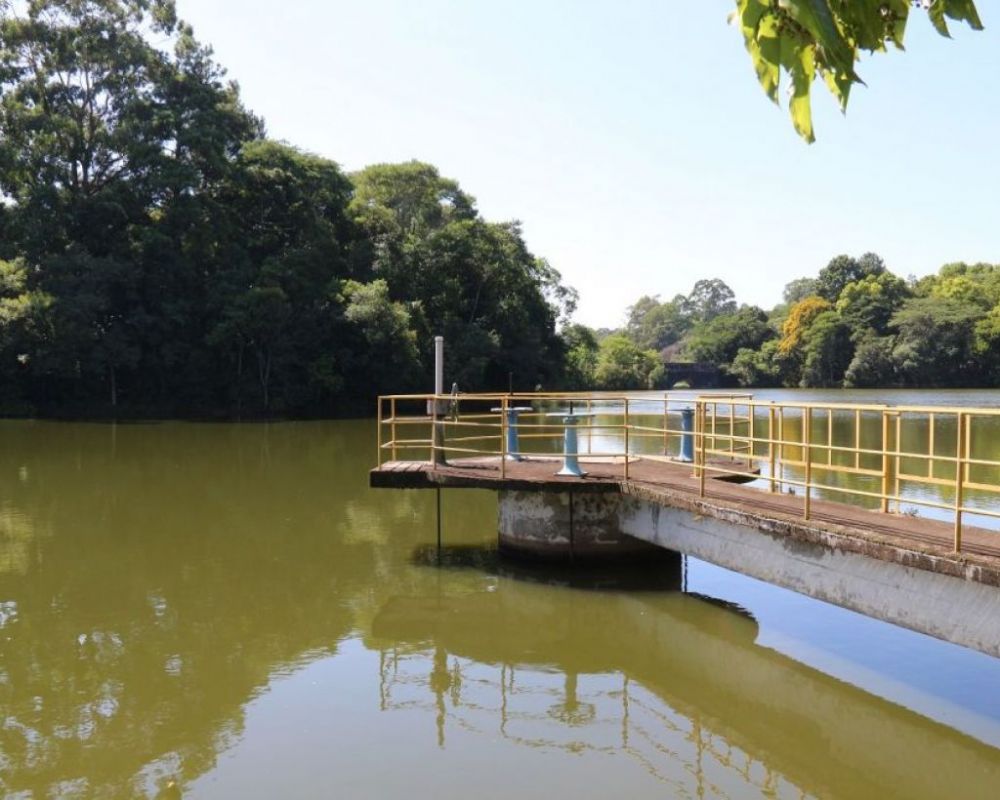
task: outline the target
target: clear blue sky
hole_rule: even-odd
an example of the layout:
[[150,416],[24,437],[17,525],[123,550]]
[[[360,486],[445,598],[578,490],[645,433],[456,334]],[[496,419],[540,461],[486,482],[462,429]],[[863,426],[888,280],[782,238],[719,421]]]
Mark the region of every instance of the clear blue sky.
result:
[[178,0],[179,11],[240,83],[247,104],[266,119],[270,135],[336,160],[349,171],[371,163],[419,159],[433,163],[473,194],[487,219],[521,219],[531,250],[547,258],[582,295],[577,320],[596,326],[620,325],[626,306],[643,294],[685,294],[699,277],[722,277],[742,301],[771,307],[788,280],[815,272],[837,253],[879,252],[899,274],[925,274],[952,260],[1000,262],[1000,2],[978,0],[987,30],[976,34],[954,25],[954,41],[937,37],[921,11],[911,17],[907,51],[866,58],[858,69],[870,86],[856,88],[846,118],[821,86],[814,87],[818,143],[807,147],[793,132],[785,110],[773,107],[758,87],[738,31],[725,23],[732,0],[508,0],[504,3],[470,0]]

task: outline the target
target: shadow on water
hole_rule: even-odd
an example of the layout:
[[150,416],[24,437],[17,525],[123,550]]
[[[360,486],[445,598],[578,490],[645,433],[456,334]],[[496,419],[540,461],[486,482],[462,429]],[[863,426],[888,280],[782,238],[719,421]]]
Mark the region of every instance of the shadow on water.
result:
[[440,568],[444,570],[476,570],[484,574],[518,581],[583,590],[634,592],[632,593],[683,591],[683,564],[676,556],[666,551],[661,556],[653,554],[636,563],[615,562],[606,564],[584,561],[575,564],[563,561],[541,562],[524,559],[502,553],[496,547],[474,544],[443,545],[440,549],[433,545],[421,545],[414,550],[411,559],[415,566]]

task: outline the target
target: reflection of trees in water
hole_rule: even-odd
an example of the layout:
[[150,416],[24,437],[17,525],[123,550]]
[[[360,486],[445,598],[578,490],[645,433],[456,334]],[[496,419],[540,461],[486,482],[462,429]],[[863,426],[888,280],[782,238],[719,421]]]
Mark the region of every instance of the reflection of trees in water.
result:
[[31,518],[24,514],[10,508],[1,508],[0,513],[0,577],[9,574],[25,575],[39,552],[38,532]]
[[380,651],[380,698],[382,710],[422,710],[434,716],[438,746],[446,747],[448,726],[481,735],[497,735],[510,742],[530,748],[576,753],[625,753],[668,788],[672,797],[740,797],[742,791],[755,790],[764,796],[801,798],[810,796],[782,774],[703,725],[699,718],[688,718],[652,692],[621,674],[584,674],[543,671],[506,664],[490,665],[451,655],[439,646],[425,650],[391,648]]
[[[215,426],[120,427],[112,440],[110,426],[54,425],[8,430],[0,459],[0,553],[5,555],[0,613],[0,793],[34,792],[38,796],[116,797],[154,794],[210,770],[220,753],[242,734],[244,704],[263,689],[273,674],[335,647],[352,625],[351,612],[343,602],[373,570],[371,547],[346,548],[330,530],[337,503],[330,490],[338,452],[355,444],[332,436],[283,435],[273,442],[264,426],[235,429]],[[30,482],[6,480],[26,462],[30,468]],[[28,542],[28,557],[12,557],[11,540]],[[28,535],[33,529],[51,532],[41,541]],[[355,569],[330,569],[350,559]]]

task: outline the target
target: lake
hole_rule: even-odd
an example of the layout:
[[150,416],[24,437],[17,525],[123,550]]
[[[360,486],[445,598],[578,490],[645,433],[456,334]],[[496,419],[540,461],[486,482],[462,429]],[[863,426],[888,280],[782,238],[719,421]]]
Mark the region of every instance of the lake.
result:
[[[9,798],[313,798],[519,798],[688,797],[993,797],[1000,782],[1000,662],[689,559],[680,575],[656,564],[631,569],[544,568],[500,559],[495,552],[496,500],[489,492],[443,492],[444,549],[436,552],[434,493],[368,490],[367,471],[375,461],[374,420],[248,424],[0,421],[0,795]],[[998,406],[998,392],[755,392],[757,398]]]

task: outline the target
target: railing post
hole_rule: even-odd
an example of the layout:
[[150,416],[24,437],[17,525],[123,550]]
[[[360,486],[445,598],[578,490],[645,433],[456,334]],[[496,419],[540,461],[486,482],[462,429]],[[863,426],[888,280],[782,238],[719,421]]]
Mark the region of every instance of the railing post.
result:
[[508,408],[508,395],[501,396],[500,426],[501,452],[500,465],[501,479],[506,479],[507,445]]
[[775,442],[776,436],[775,423],[776,417],[773,402],[769,409],[768,426],[768,456],[770,483],[770,490],[773,494],[777,489],[777,483],[775,478],[776,464],[776,451]]
[[895,455],[892,462],[893,476],[893,494],[896,500],[896,509],[897,513],[901,513],[901,482],[900,478],[901,466],[902,428],[902,414],[897,412],[895,415],[895,420],[894,447]]
[[588,421],[587,440],[587,451],[588,455],[592,453],[593,424],[591,415],[592,411],[592,401],[588,396],[587,401],[587,417]]
[[755,409],[751,400],[747,402],[748,415],[748,438],[747,471],[751,472],[753,468],[755,436]]
[[811,431],[812,411],[812,407],[804,407],[803,412],[803,444],[805,467],[805,488],[804,511],[804,519],[809,521],[811,513],[811,473],[812,469],[811,458]]
[[391,454],[393,462],[397,460],[397,450],[396,441],[397,437],[396,422],[396,398],[392,397],[390,401],[390,415],[391,421],[390,426],[391,438],[392,442],[391,447]]
[[888,513],[889,509],[890,457],[889,453],[890,445],[890,431],[889,414],[888,410],[882,410],[882,450],[883,454],[882,463],[882,485],[881,492],[882,496],[881,509],[882,513]]
[[380,395],[377,400],[377,468],[381,468],[382,460],[382,398]]
[[624,457],[624,479],[629,481],[629,445],[630,441],[629,432],[629,400],[625,396],[624,401],[624,448],[625,452]]
[[954,533],[954,548],[956,552],[961,552],[962,538],[962,520],[964,499],[965,463],[964,465],[965,449],[964,444],[968,437],[966,413],[958,412],[957,416],[956,447],[955,508]]
[[735,461],[736,459],[736,404],[731,396],[729,399],[729,457]]
[[701,419],[701,424],[697,426],[700,432],[698,437],[699,441],[699,493],[700,497],[704,498],[706,493],[706,453],[707,439],[705,429],[706,425],[707,403],[699,403],[698,406]]
[[669,426],[668,422],[669,414],[669,394],[665,392],[664,394],[663,413],[663,456],[669,456],[669,437],[668,430]]

